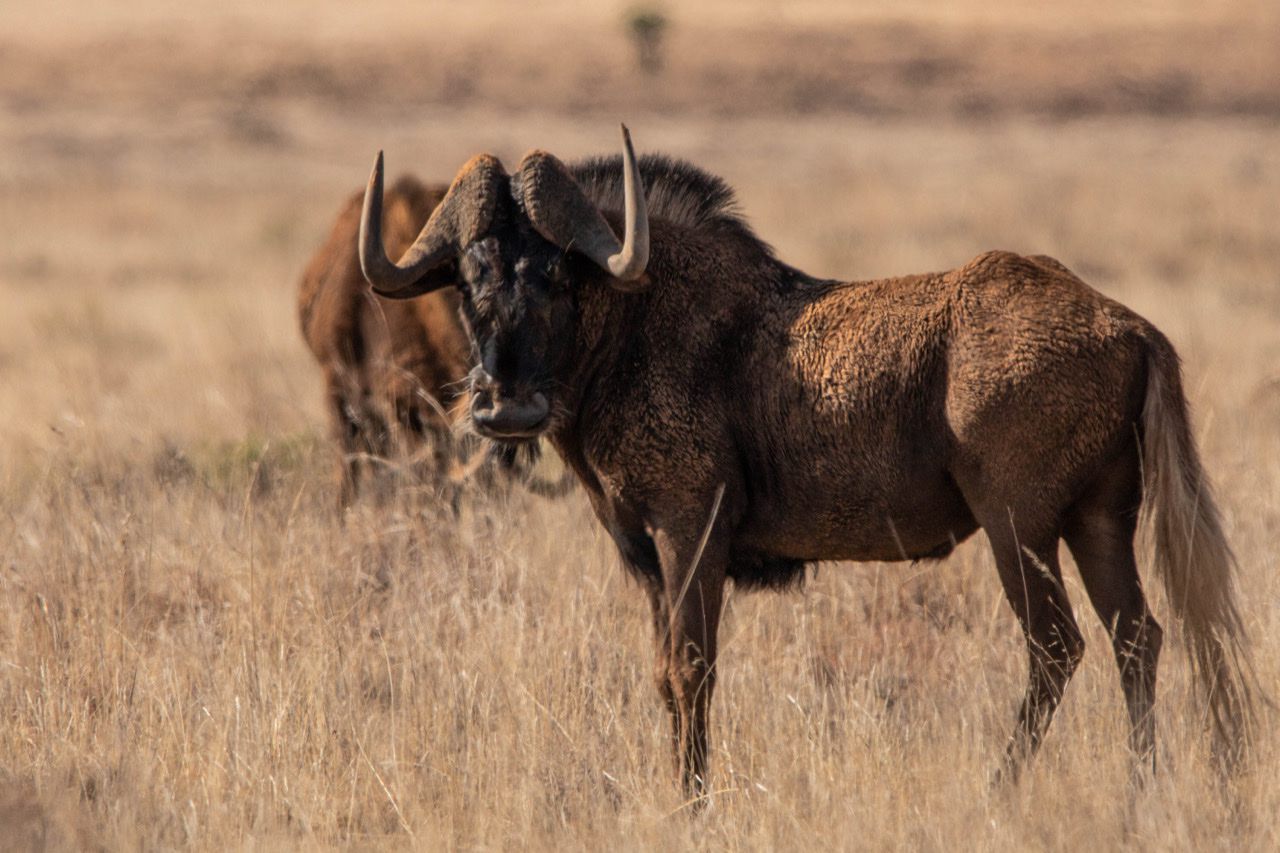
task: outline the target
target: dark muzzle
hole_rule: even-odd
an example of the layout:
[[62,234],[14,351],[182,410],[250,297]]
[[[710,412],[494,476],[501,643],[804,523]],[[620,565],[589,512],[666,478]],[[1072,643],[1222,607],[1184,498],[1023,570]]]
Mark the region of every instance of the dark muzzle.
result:
[[478,432],[486,437],[498,440],[525,440],[535,438],[543,432],[549,423],[550,407],[546,396],[540,392],[518,397],[503,397],[487,391],[477,391],[472,398],[471,417]]

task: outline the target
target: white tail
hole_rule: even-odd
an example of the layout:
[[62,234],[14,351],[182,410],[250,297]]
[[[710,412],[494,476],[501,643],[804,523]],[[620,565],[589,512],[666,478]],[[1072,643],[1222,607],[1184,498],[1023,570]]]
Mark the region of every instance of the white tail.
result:
[[1178,359],[1170,343],[1156,331],[1149,341],[1148,380],[1142,420],[1145,485],[1144,513],[1151,521],[1157,566],[1173,608],[1182,625],[1182,634],[1212,719],[1216,754],[1230,764],[1243,757],[1254,726],[1256,686],[1244,626],[1236,601],[1236,560],[1223,531],[1220,516],[1191,433]]

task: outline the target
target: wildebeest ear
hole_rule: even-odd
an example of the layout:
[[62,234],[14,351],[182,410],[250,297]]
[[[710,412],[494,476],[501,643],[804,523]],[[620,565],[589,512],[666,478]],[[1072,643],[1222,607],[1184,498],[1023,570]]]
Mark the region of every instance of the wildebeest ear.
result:
[[376,293],[387,298],[411,298],[456,282],[456,276],[443,281],[429,273],[455,256],[459,250],[477,239],[489,229],[500,197],[506,188],[508,177],[500,162],[490,155],[479,155],[465,164],[415,240],[398,263],[391,262],[386,256],[381,233],[383,189],[383,157],[379,151],[366,191],[361,220],[359,250],[362,271]]
[[634,290],[643,278],[648,258],[648,227],[644,196],[628,132],[623,126],[624,146],[623,171],[626,221],[624,239],[620,243],[607,222],[562,162],[548,152],[532,151],[522,161],[514,185],[518,187],[521,203],[533,226],[544,238],[565,250],[578,251],[615,277],[615,286],[625,290]]

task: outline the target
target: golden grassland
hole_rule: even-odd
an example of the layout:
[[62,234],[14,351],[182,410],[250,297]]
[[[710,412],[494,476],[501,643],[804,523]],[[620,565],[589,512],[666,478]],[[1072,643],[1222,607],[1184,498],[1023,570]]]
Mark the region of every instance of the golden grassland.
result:
[[[199,27],[183,42],[181,18],[157,23],[150,55],[85,69],[122,36],[149,43],[114,6],[86,6],[77,31],[0,11],[27,78],[0,77],[0,497],[0,822],[4,846],[137,848],[585,848],[1274,849],[1280,846],[1279,758],[1269,716],[1251,769],[1225,788],[1216,781],[1174,625],[1160,676],[1160,773],[1144,792],[1130,791],[1123,708],[1109,645],[1067,557],[1067,584],[1091,648],[1036,764],[1016,788],[988,787],[1026,677],[1023,644],[980,534],[939,565],[823,565],[799,593],[731,597],[713,720],[713,807],[698,817],[683,810],[666,745],[667,721],[651,683],[649,613],[579,495],[551,504],[519,493],[470,497],[457,519],[412,482],[388,505],[361,504],[339,523],[316,372],[296,331],[292,287],[342,198],[363,181],[374,149],[387,148],[390,168],[443,178],[482,148],[512,160],[535,145],[569,157],[616,148],[616,118],[628,118],[639,148],[682,155],[731,180],[751,220],[784,258],[820,276],[871,277],[955,266],[988,247],[1052,254],[1165,329],[1182,353],[1198,431],[1240,561],[1243,604],[1263,685],[1280,691],[1280,128],[1261,100],[1230,109],[1212,93],[1272,72],[1254,41],[1225,56],[1175,109],[1121,110],[1104,98],[1064,121],[1044,76],[1032,102],[1013,99],[980,118],[962,110],[964,75],[892,114],[835,100],[793,104],[758,77],[765,104],[695,108],[700,61],[675,41],[666,95],[616,95],[573,109],[574,75],[550,70],[542,101],[509,110],[489,69],[478,96],[423,87],[366,101],[349,92],[348,66],[322,58],[329,45],[389,43],[385,56],[399,57],[420,18],[404,4],[382,3],[358,19],[325,8],[299,36],[280,7],[229,2],[191,12]],[[778,10],[758,2],[732,22],[748,45],[774,27],[778,45],[810,28],[877,32],[933,35],[949,51],[1008,11],[1019,32],[1089,41],[1090,30],[992,3],[945,15],[928,4]],[[1108,32],[1137,27],[1159,46],[1193,30],[1270,32],[1260,7],[1180,5],[1112,21],[1091,5],[1105,57]],[[276,74],[294,59],[338,82],[327,96],[287,86],[250,98],[220,78],[230,67]],[[487,1],[478,17],[447,6],[439,17],[460,56],[512,13],[513,5]],[[561,2],[547,14],[602,39],[618,10],[580,14]],[[375,62],[353,79],[405,80]],[[716,28],[715,4],[691,17],[689,28]],[[792,67],[766,50],[761,68]]]

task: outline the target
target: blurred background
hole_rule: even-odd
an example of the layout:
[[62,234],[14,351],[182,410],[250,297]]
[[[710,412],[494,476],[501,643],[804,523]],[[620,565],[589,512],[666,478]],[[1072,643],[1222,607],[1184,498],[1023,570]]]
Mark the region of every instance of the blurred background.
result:
[[745,215],[783,259],[817,276],[859,279],[951,268],[990,248],[1051,255],[1160,326],[1183,355],[1195,424],[1235,544],[1263,685],[1280,689],[1280,85],[1280,4],[1276,0],[696,2],[190,0],[186,2],[0,2],[0,726],[0,824],[5,840],[87,847],[96,837],[122,849],[338,847],[342,849],[583,847],[805,849],[851,843],[875,849],[1276,848],[1280,788],[1262,772],[1228,805],[1203,759],[1203,722],[1188,694],[1185,657],[1167,651],[1161,674],[1168,773],[1133,806],[1120,697],[1106,639],[1072,570],[1066,579],[1092,649],[1032,775],[1007,799],[985,784],[1024,681],[1024,648],[980,535],[941,565],[823,569],[798,595],[732,598],[716,712],[715,807],[698,821],[682,821],[663,739],[668,725],[651,688],[649,614],[581,497],[467,503],[461,516],[412,504],[358,507],[339,524],[319,373],[298,332],[296,293],[302,267],[383,148],[391,171],[447,182],[470,155],[488,150],[512,165],[532,147],[570,158],[619,150],[618,122],[627,121],[639,149],[689,159],[735,186]]
[[[296,430],[315,417],[315,383],[296,374],[304,359],[290,306],[296,277],[347,193],[362,185],[375,150],[386,148],[390,170],[446,182],[471,154],[488,150],[512,162],[533,146],[568,157],[616,150],[618,121],[630,123],[640,149],[685,157],[731,181],[756,229],[789,260],[819,275],[856,279],[958,265],[993,247],[1053,254],[1113,295],[1142,282],[1159,283],[1151,299],[1220,299],[1277,310],[1280,236],[1280,6],[1267,0],[1114,3],[932,2],[712,2],[681,4],[470,2],[126,2],[71,2],[0,7],[0,213],[0,281],[8,307],[0,352],[6,390],[0,432],[9,448],[47,443],[50,423],[76,428],[108,412],[143,433],[179,434],[216,425],[228,432]],[[163,415],[130,406],[130,393],[169,397],[199,374],[201,404]],[[90,398],[75,400],[75,377],[89,373]]]

